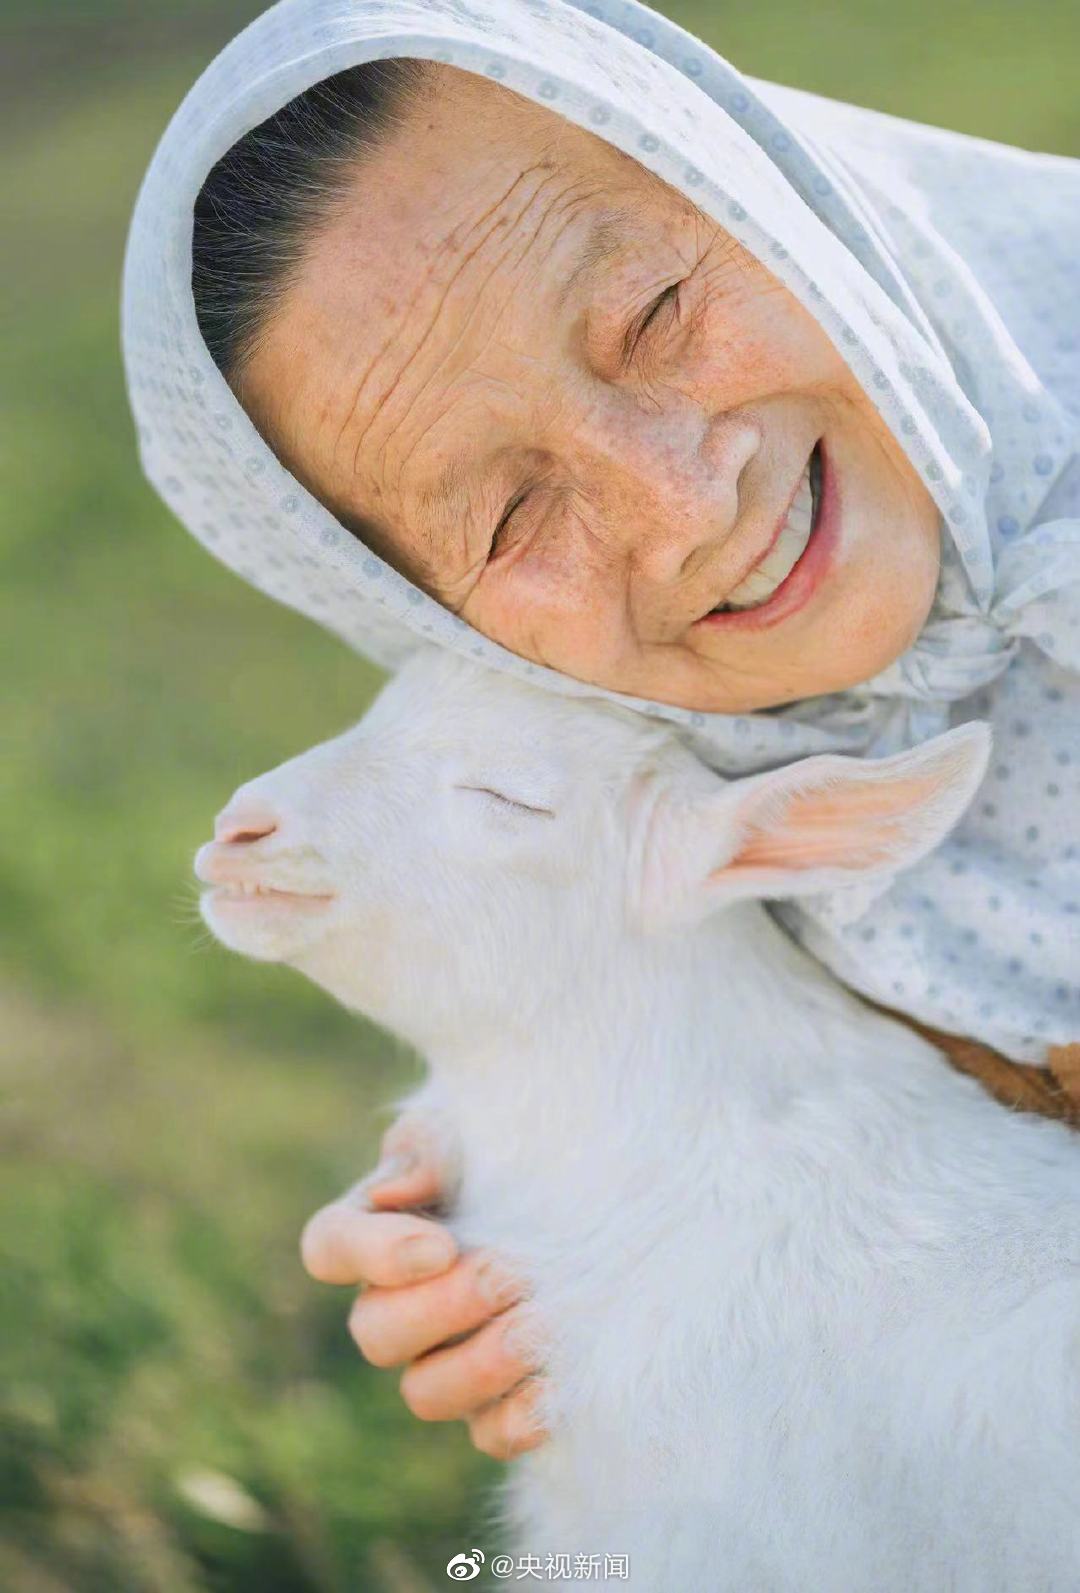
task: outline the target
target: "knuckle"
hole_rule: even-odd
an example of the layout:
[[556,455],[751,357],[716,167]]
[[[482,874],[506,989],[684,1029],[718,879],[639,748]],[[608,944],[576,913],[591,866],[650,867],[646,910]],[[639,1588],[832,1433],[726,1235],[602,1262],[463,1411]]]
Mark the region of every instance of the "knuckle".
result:
[[472,1253],[470,1270],[473,1287],[484,1303],[490,1305],[493,1312],[514,1302],[521,1294],[520,1284],[497,1253],[481,1247]]
[[544,1436],[539,1434],[530,1433],[526,1435],[518,1435],[511,1444],[506,1458],[513,1459],[520,1457],[538,1447],[545,1441]]
[[396,1263],[411,1281],[427,1280],[445,1272],[454,1261],[454,1249],[452,1237],[446,1226],[424,1218],[423,1225],[399,1242],[396,1253]]
[[349,1332],[361,1354],[372,1365],[381,1369],[392,1367],[401,1358],[396,1353],[393,1339],[381,1317],[381,1313],[374,1310],[372,1301],[362,1296],[349,1314]]
[[472,1442],[479,1451],[496,1460],[507,1460],[513,1457],[515,1447],[507,1418],[505,1403],[501,1403],[486,1412],[483,1418],[474,1423],[471,1429]]
[[549,1435],[545,1422],[543,1409],[544,1387],[537,1379],[529,1379],[511,1400],[513,1448],[517,1452],[523,1452],[546,1440]]
[[507,1350],[516,1365],[529,1373],[539,1372],[545,1363],[548,1346],[546,1326],[531,1305],[524,1305],[507,1314],[511,1321],[506,1333]]
[[493,1340],[493,1349],[502,1364],[518,1367],[531,1366],[533,1359],[532,1334],[528,1320],[520,1308],[513,1308],[503,1313],[499,1320],[497,1337]]
[[467,1342],[468,1363],[470,1378],[478,1386],[493,1387],[504,1374],[506,1357],[498,1327],[490,1324],[485,1328],[478,1329]]
[[425,1380],[411,1366],[400,1379],[399,1389],[402,1399],[412,1415],[421,1420],[432,1421],[439,1419],[441,1413],[429,1388],[425,1386]]
[[493,1459],[507,1459],[507,1448],[504,1437],[490,1424],[470,1423],[469,1430],[472,1444],[479,1452]]
[[460,1359],[459,1373],[463,1384],[473,1396],[471,1403],[475,1406],[487,1401],[501,1398],[520,1381],[523,1371],[504,1342],[501,1319],[477,1330],[464,1343],[458,1352]]

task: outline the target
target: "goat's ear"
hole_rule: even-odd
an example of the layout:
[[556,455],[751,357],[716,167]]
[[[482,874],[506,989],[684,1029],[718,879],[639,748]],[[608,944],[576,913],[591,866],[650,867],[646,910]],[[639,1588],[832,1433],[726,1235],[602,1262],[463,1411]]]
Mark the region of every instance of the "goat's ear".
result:
[[875,760],[836,755],[817,755],[779,770],[725,784],[713,777],[660,787],[642,831],[638,882],[642,922],[651,927],[694,921],[736,899],[793,897],[887,878],[920,860],[940,842],[968,806],[985,773],[990,747],[989,727],[969,722],[907,752]]

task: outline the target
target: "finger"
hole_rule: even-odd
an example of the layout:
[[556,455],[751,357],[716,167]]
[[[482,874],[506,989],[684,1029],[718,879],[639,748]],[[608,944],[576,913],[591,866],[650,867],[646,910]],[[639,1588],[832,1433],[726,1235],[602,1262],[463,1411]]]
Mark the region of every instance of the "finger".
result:
[[403,1399],[414,1415],[430,1421],[461,1419],[508,1392],[532,1369],[518,1337],[521,1327],[520,1306],[499,1315],[458,1344],[435,1350],[411,1364],[403,1374],[400,1386]]
[[468,1422],[471,1442],[478,1450],[496,1459],[508,1460],[537,1447],[551,1435],[543,1423],[542,1410],[544,1387],[542,1379],[529,1378],[518,1389],[476,1413]]
[[353,1186],[343,1198],[346,1202],[368,1210],[438,1205],[443,1192],[440,1166],[437,1158],[418,1147],[414,1151],[384,1152],[376,1168]]
[[491,1253],[478,1249],[466,1252],[445,1272],[406,1288],[369,1288],[359,1296],[349,1316],[349,1331],[366,1359],[379,1368],[406,1364],[457,1335],[471,1332],[517,1301],[524,1292],[524,1283]]
[[445,1131],[432,1115],[406,1111],[388,1128],[382,1139],[378,1167],[350,1191],[349,1199],[357,1197],[374,1207],[418,1205],[436,1205],[445,1194],[453,1176],[451,1155]]
[[369,1212],[339,1200],[321,1209],[306,1225],[301,1240],[301,1258],[308,1273],[319,1282],[344,1284],[374,1284],[393,1287],[444,1271],[454,1262],[458,1246],[448,1228],[430,1219],[397,1212]]

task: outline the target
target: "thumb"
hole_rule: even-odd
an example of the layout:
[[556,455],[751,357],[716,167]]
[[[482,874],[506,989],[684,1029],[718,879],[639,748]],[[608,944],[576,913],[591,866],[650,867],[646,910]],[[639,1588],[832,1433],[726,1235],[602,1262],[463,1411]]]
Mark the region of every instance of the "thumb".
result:
[[451,1195],[456,1172],[450,1132],[434,1112],[407,1109],[387,1130],[382,1139],[378,1165],[350,1191],[350,1198],[358,1197],[374,1209],[437,1204]]

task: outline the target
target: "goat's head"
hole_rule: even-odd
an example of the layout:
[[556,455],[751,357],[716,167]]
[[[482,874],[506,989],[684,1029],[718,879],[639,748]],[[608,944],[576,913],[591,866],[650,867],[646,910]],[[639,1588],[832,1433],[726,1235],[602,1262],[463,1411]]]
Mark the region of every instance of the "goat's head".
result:
[[670,727],[609,704],[551,694],[443,653],[424,652],[397,674],[358,726],[241,787],[217,819],[215,837],[196,857],[205,922],[225,945],[258,959],[288,961],[344,1000],[424,1045],[435,1034],[518,1021],[561,988],[583,988],[632,939],[681,930],[737,898],[794,896],[887,876],[925,856],[963,811],[984,773],[990,737],[983,725],[964,725],[909,753],[874,761],[826,755],[747,779],[726,783],[696,760]]

